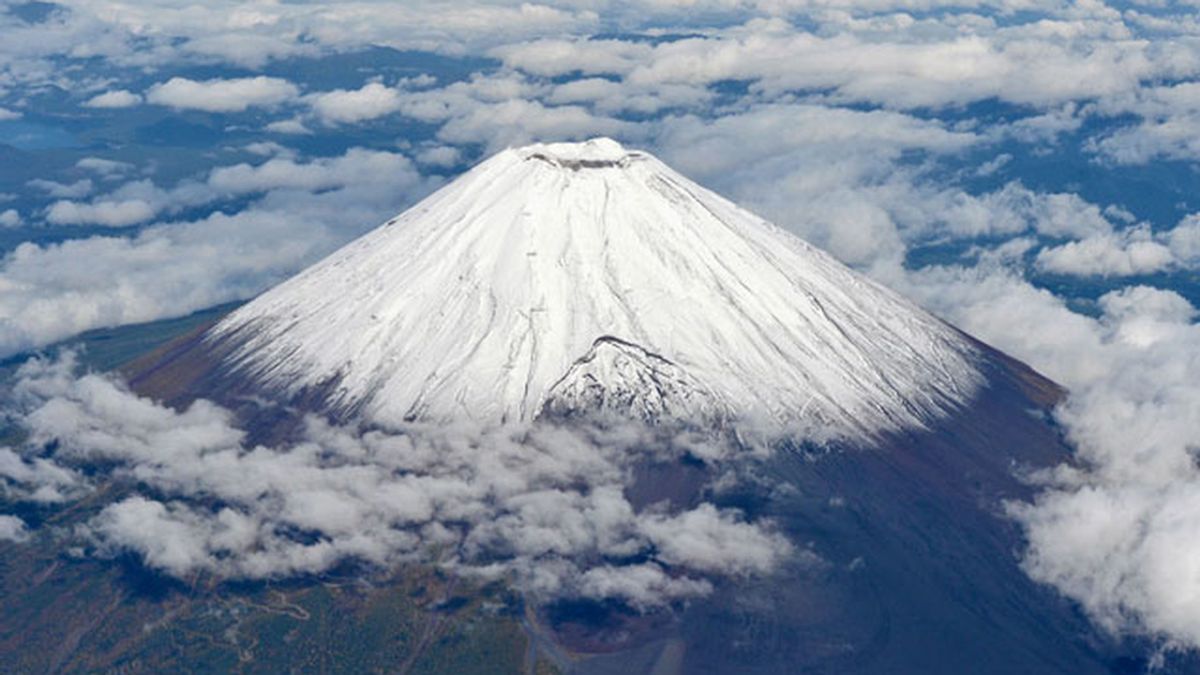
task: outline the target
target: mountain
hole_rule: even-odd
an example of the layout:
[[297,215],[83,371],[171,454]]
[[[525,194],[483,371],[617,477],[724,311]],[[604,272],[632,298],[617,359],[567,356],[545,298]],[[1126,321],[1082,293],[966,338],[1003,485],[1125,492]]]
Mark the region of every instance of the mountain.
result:
[[817,428],[861,436],[921,424],[965,404],[982,383],[979,351],[957,331],[813,247],[692,182],[648,154],[598,138],[585,143],[537,145],[501,152],[421,203],[239,309],[209,331],[202,344],[233,378],[289,399],[314,399],[320,408],[341,416],[360,415],[383,424],[463,418],[489,423],[530,421],[548,410],[570,409],[602,399],[606,409],[620,403],[636,416],[697,414],[789,429]]
[[1031,500],[1036,490],[1021,476],[1072,460],[1049,413],[1064,391],[1023,364],[975,340],[807,244],[692,182],[650,155],[598,138],[587,143],[536,145],[501,152],[406,212],[219,320],[156,350],[124,369],[134,390],[180,407],[202,396],[234,409],[256,439],[285,438],[303,412],[386,427],[411,421],[497,425],[605,417],[658,426],[746,430],[771,438],[774,451],[757,466],[754,480],[714,493],[719,476],[693,457],[674,460],[646,455],[626,493],[638,507],[714,502],[775,523],[798,552],[795,563],[762,578],[715,580],[711,596],[648,615],[617,603],[564,601],[528,608],[520,622],[530,667],[542,657],[568,672],[757,673],[1005,673],[1137,671],[1141,646],[1116,643],[1095,631],[1070,603],[1021,572],[1021,530],[1004,514],[1007,500]]

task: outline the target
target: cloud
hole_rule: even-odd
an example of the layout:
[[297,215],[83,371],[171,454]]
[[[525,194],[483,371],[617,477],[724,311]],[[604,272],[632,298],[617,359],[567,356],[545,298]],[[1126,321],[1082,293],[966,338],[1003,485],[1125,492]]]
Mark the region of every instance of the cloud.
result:
[[1117,232],[1102,232],[1060,245],[1044,249],[1037,254],[1035,264],[1039,270],[1050,273],[1080,276],[1123,276],[1146,275],[1174,269],[1191,269],[1200,264],[1200,219],[1192,216],[1185,219],[1176,227],[1165,232],[1155,233],[1145,224],[1129,227]]
[[113,178],[127,173],[133,169],[133,165],[128,163],[96,157],[86,157],[77,161],[75,165],[78,168],[90,171],[104,178]]
[[299,97],[299,89],[293,84],[284,79],[262,76],[250,78],[216,79],[197,81],[181,77],[174,77],[164,83],[154,85],[146,93],[147,102],[179,109],[186,109],[225,113],[242,112],[252,107],[272,108]]
[[0,541],[22,542],[26,541],[29,535],[26,525],[23,520],[15,516],[7,515],[0,515]]
[[154,218],[157,212],[154,206],[140,198],[120,201],[101,200],[91,203],[82,203],[64,200],[53,203],[48,209],[45,216],[47,222],[57,225],[100,225],[108,227],[125,227],[146,222]]
[[143,99],[140,95],[123,89],[109,91],[96,95],[84,103],[84,107],[103,109],[119,109],[132,107],[141,104]]
[[301,120],[294,118],[293,119],[281,120],[270,123],[264,129],[269,132],[292,135],[308,135],[313,132],[307,128]]
[[[148,222],[164,212],[173,213],[188,207],[203,205],[216,199],[216,195],[203,184],[191,179],[186,179],[170,190],[162,189],[147,178],[126,182],[107,194],[93,198],[90,202],[60,200],[48,206],[45,213],[46,222],[57,225],[96,225],[115,228],[127,227]],[[58,186],[57,194],[68,194],[62,187],[48,181],[41,181],[52,187]],[[104,170],[122,170],[125,168],[102,164]],[[86,183],[87,192],[91,191],[92,182],[86,179],[78,184]],[[109,178],[118,178],[119,174],[110,174]]]
[[598,75],[603,74],[626,75],[654,54],[654,47],[646,43],[617,40],[581,40],[541,39],[535,41],[507,45],[493,49],[492,54],[500,58],[508,67],[545,77],[550,77],[571,73],[579,73],[585,75]]
[[462,161],[461,153],[458,149],[451,146],[440,145],[424,149],[417,153],[416,157],[417,161],[424,165],[442,168],[452,167],[458,164]]
[[81,497],[90,490],[90,486],[85,478],[77,472],[59,465],[48,459],[39,457],[25,458],[9,448],[0,447],[0,492],[7,500],[32,502],[42,504],[63,502],[69,499]]
[[1123,125],[1115,131],[1087,139],[1087,147],[1112,162],[1125,165],[1139,165],[1161,158],[1188,161],[1200,158],[1200,142],[1196,139],[1200,131],[1200,82],[1184,82],[1169,86],[1146,87],[1119,97],[1103,101],[1097,106],[1097,110],[1110,117],[1133,114],[1141,119],[1137,123]]
[[596,136],[622,136],[634,129],[633,125],[614,119],[593,115],[583,108],[575,106],[547,107],[535,102],[513,100],[482,106],[461,117],[448,121],[438,133],[438,138],[449,143],[464,144],[481,144],[493,151],[509,146],[524,144],[543,139],[578,140]]
[[[866,266],[903,254],[899,220],[922,221],[911,229],[927,228],[949,205],[941,187],[917,187],[918,171],[897,166],[907,154],[953,155],[975,145],[980,139],[972,133],[949,129],[941,124],[890,111],[860,111],[807,104],[755,106],[709,120],[696,115],[669,117],[654,127],[654,143],[666,162],[775,222],[789,228],[848,263]],[[928,206],[928,213],[914,213]]]
[[625,431],[539,426],[489,429],[415,426],[389,431],[335,427],[310,418],[298,443],[284,447],[247,446],[230,412],[201,400],[180,413],[129,393],[116,381],[96,374],[77,375],[70,355],[61,361],[34,360],[21,367],[15,388],[32,455],[52,447],[51,455],[0,461],[0,476],[26,488],[72,486],[79,480],[71,465],[111,467],[91,481],[116,480],[147,488],[106,507],[76,531],[101,557],[132,550],[150,567],[184,579],[200,572],[235,578],[276,578],[322,572],[349,558],[385,567],[403,561],[427,561],[471,576],[503,577],[542,599],[567,596],[623,600],[639,608],[709,593],[712,578],[768,575],[790,558],[793,547],[765,521],[746,521],[739,512],[702,503],[692,509],[668,510],[662,505],[639,511],[624,497],[634,463],[648,454],[676,458],[681,450],[659,444],[633,427]]
[[185,53],[217,58],[232,64],[256,70],[275,60],[305,56],[317,56],[321,50],[315,45],[299,41],[292,35],[273,35],[242,32],[231,33],[192,37],[183,44],[182,49]]
[[0,121],[5,121],[18,119],[23,116],[21,112],[11,110],[6,108],[0,107]]
[[1193,534],[1200,521],[1200,474],[1194,458],[1200,439],[1194,420],[1200,418],[1200,327],[1194,321],[1196,310],[1174,292],[1137,287],[1104,296],[1100,302],[1104,313],[1094,326],[1100,346],[1089,355],[1107,360],[1103,375],[1077,386],[1058,415],[1085,464],[1082,469],[1064,467],[1043,478],[1047,488],[1034,505],[1011,505],[1010,510],[1025,525],[1030,543],[1024,566],[1035,579],[1052,584],[1077,601],[1102,625],[1116,632],[1148,633],[1179,645],[1200,646],[1200,585],[1190,565],[1199,554]]
[[0,228],[13,228],[18,227],[23,224],[23,220],[19,212],[15,209],[10,208],[2,211],[0,211]]
[[1011,270],[986,264],[973,268],[933,266],[891,280],[963,329],[1019,358],[1068,387],[1071,393],[1055,414],[1077,454],[1076,462],[1030,477],[1043,491],[1033,503],[1009,502],[1008,511],[1024,528],[1029,542],[1022,563],[1033,579],[1051,585],[1080,604],[1096,622],[1117,634],[1148,635],[1169,647],[1200,648],[1200,584],[1191,565],[1199,554],[1193,534],[1200,521],[1200,470],[1194,458],[1200,441],[1200,351],[1200,327],[1195,306],[1173,291],[1137,286],[1106,293],[1097,302],[1098,316],[1087,316],[1070,309],[1064,299],[1036,287]]
[[1174,262],[1174,257],[1169,247],[1157,242],[1147,226],[1130,228],[1120,233],[1108,233],[1042,250],[1036,257],[1036,266],[1042,271],[1056,274],[1075,275],[1126,276],[1150,274],[1165,269]]
[[703,109],[716,97],[708,88],[689,85],[667,85],[649,88],[640,88],[602,78],[586,78],[571,81],[558,85],[545,98],[546,102],[558,105],[583,103],[589,105],[598,112],[613,113],[625,111],[642,114],[653,114],[668,109]]
[[277,157],[257,167],[242,165],[214,170],[203,183],[192,178],[166,190],[146,181],[135,181],[90,204],[63,203],[55,213],[60,222],[116,223],[127,215],[118,207],[127,201],[137,202],[126,220],[212,202],[226,197],[253,194],[250,204],[232,215],[220,211],[193,220],[152,224],[131,237],[99,236],[43,245],[23,243],[0,262],[0,353],[11,354],[66,338],[88,329],[183,315],[229,300],[250,297],[291,274],[353,236],[386,220],[437,184],[426,180],[408,160],[398,154],[352,149],[342,156],[316,159],[307,164]]
[[280,189],[295,189],[313,192],[352,185],[378,183],[380,176],[398,176],[411,175],[415,171],[410,160],[402,154],[353,148],[340,157],[317,158],[305,163],[288,158],[274,158],[258,165],[241,164],[213,169],[206,184],[219,192],[236,195]]
[[90,179],[82,179],[70,184],[66,184],[44,179],[35,179],[27,182],[28,186],[42,190],[50,197],[69,199],[76,199],[87,196],[93,191],[94,185]]
[[696,85],[707,86],[733,81],[752,83],[753,89],[772,98],[790,92],[826,92],[831,101],[864,102],[904,109],[951,106],[992,99],[1049,109],[1074,101],[1136,92],[1142,81],[1193,76],[1200,65],[1195,53],[1182,45],[1177,49],[1132,40],[1112,39],[1128,29],[1112,14],[998,26],[994,21],[956,22],[948,16],[916,20],[906,16],[885,16],[856,20],[850,14],[818,11],[806,17],[818,25],[810,31],[780,18],[748,18],[747,22],[697,36],[651,45],[618,40],[554,39],[502,47],[492,52],[510,66],[545,78],[578,73],[616,75],[633,86]]
[[356,90],[336,90],[312,95],[308,97],[314,113],[326,124],[355,123],[378,118],[398,111],[401,106],[401,93],[378,82],[371,82]]

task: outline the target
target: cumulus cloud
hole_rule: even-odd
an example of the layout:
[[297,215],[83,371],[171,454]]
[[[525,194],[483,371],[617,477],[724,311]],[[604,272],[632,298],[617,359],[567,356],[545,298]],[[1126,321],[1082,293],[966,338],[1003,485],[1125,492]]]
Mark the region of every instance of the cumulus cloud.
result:
[[337,90],[311,95],[308,100],[315,114],[323,121],[330,124],[343,123],[355,123],[392,114],[401,108],[401,95],[398,90],[377,82],[371,82],[356,90]]
[[131,237],[99,236],[50,244],[22,243],[0,262],[0,352],[10,354],[63,339],[87,329],[183,315],[219,303],[250,296],[279,281],[351,237],[386,220],[433,187],[406,158],[398,154],[350,149],[344,156],[312,160],[310,164],[283,159],[270,160],[259,167],[241,165],[214,171],[203,181],[189,179],[168,190],[146,181],[131,182],[97,202],[60,207],[66,221],[97,223],[104,215],[102,204],[139,200],[156,212],[211,202],[224,196],[255,194],[249,206],[231,215],[219,211],[193,220],[152,224]]
[[10,208],[0,211],[0,228],[11,228],[18,227],[23,224],[23,220],[19,212],[15,209]]
[[317,158],[304,163],[290,158],[273,158],[259,165],[241,164],[214,169],[208,177],[207,185],[217,191],[234,195],[280,189],[297,189],[313,192],[351,185],[376,183],[381,176],[400,176],[411,175],[414,169],[407,157],[398,153],[352,148],[343,155],[329,158]]
[[1200,263],[1200,222],[1193,216],[1184,220],[1176,228],[1155,234],[1148,225],[1143,224],[1112,232],[1103,232],[1042,250],[1036,255],[1035,263],[1039,270],[1049,273],[1082,276],[1128,276],[1152,274],[1176,268],[1189,269]]
[[284,79],[262,76],[248,78],[220,79],[197,81],[181,77],[174,77],[164,83],[154,85],[146,93],[147,102],[179,109],[187,109],[221,113],[242,112],[252,107],[274,107],[299,97],[299,89],[293,84]]
[[1141,119],[1135,123],[1123,125],[1113,132],[1089,139],[1087,145],[1093,151],[1118,164],[1144,164],[1155,159],[1196,160],[1200,154],[1200,82],[1184,82],[1169,86],[1147,87],[1102,101],[1096,109],[1109,116],[1134,115]]
[[97,157],[86,157],[77,161],[75,165],[78,168],[90,171],[104,178],[113,178],[127,173],[133,169],[133,165],[125,162],[118,161]]
[[584,40],[541,39],[524,43],[512,44],[496,48],[491,52],[510,67],[534,74],[547,77],[572,73],[591,75],[607,74],[622,75],[630,73],[642,62],[653,55],[655,49],[648,43],[617,40]]
[[508,146],[525,144],[541,139],[578,140],[596,136],[629,136],[637,133],[635,125],[613,118],[595,115],[581,106],[545,106],[538,102],[515,99],[498,103],[481,105],[460,116],[455,117],[446,122],[438,132],[438,138],[451,144],[480,144],[492,152]]
[[82,203],[64,200],[56,202],[48,208],[45,217],[47,222],[58,225],[101,225],[109,227],[124,227],[150,221],[157,213],[156,207],[139,198],[119,201],[101,200],[90,203]]
[[1009,513],[1024,527],[1029,540],[1023,564],[1033,578],[1053,586],[1080,604],[1099,624],[1117,633],[1147,634],[1173,647],[1200,647],[1200,586],[1191,568],[1197,554],[1193,532],[1200,520],[1200,471],[1194,457],[1200,445],[1200,354],[1200,329],[1195,308],[1176,292],[1139,286],[1106,293],[1098,302],[1099,316],[1088,316],[1072,310],[1063,299],[1034,286],[1010,269],[986,264],[973,268],[932,266],[917,272],[904,272],[890,280],[970,333],[1013,354],[1068,387],[1071,394],[1055,414],[1077,451],[1078,462],[1030,477],[1045,490],[1033,504],[1010,502]]
[[1077,386],[1059,415],[1086,466],[1082,469],[1064,467],[1042,478],[1049,487],[1033,505],[1011,505],[1012,512],[1027,528],[1030,546],[1024,565],[1034,578],[1052,584],[1081,603],[1103,625],[1118,632],[1148,633],[1182,645],[1200,646],[1200,585],[1191,569],[1197,554],[1194,533],[1200,522],[1200,474],[1195,461],[1200,435],[1193,420],[1200,419],[1200,327],[1194,321],[1196,310],[1176,293],[1137,287],[1102,297],[1103,316],[1091,327],[1097,334],[1095,358],[1107,358],[1110,365],[1100,377]]
[[9,515],[0,515],[0,541],[24,542],[28,537],[28,531],[26,525],[23,520],[18,517]]
[[440,145],[424,149],[417,153],[416,158],[419,162],[425,165],[442,168],[450,167],[454,166],[462,161],[461,153],[458,149],[451,146]]
[[[917,171],[898,166],[905,154],[954,155],[980,142],[975,134],[947,128],[939,123],[889,111],[860,111],[809,104],[761,105],[712,119],[691,115],[666,118],[655,131],[654,140],[665,161],[772,220],[790,228],[849,263],[865,266],[902,255],[901,221],[910,221],[910,229],[930,228],[936,213],[945,211],[949,198],[934,188],[919,188]],[[927,205],[926,213],[915,213]]]
[[1107,233],[1045,249],[1038,253],[1036,263],[1039,269],[1049,273],[1072,275],[1130,276],[1158,272],[1169,266],[1175,260],[1170,249],[1155,240],[1148,227],[1134,227],[1119,233]]
[[294,118],[285,120],[279,120],[266,125],[265,130],[269,132],[292,135],[308,135],[313,132],[304,125],[300,119]]
[[69,184],[43,179],[35,179],[28,182],[28,186],[41,190],[51,197],[67,199],[76,199],[87,196],[94,190],[94,183],[89,179],[82,179]]
[[316,45],[297,40],[294,35],[273,35],[242,32],[229,32],[218,34],[198,35],[187,40],[181,47],[184,53],[216,58],[240,66],[257,70],[272,60],[302,56],[316,56],[320,51]]
[[84,106],[91,108],[106,109],[116,109],[127,108],[139,105],[142,101],[141,95],[122,89],[108,91],[97,95],[84,102]]
[[183,578],[202,572],[229,578],[275,578],[321,572],[347,559],[385,566],[404,561],[430,561],[468,575],[505,578],[540,597],[616,598],[644,608],[709,592],[712,578],[770,574],[790,556],[793,548],[764,521],[749,522],[738,512],[703,503],[689,509],[635,508],[624,495],[635,462],[647,457],[670,458],[681,452],[637,432],[544,426],[487,429],[414,426],[390,431],[337,427],[309,418],[302,439],[287,447],[248,446],[229,412],[201,400],[180,413],[129,393],[116,381],[93,373],[77,376],[70,356],[58,361],[34,360],[21,367],[14,392],[29,439],[22,458],[11,451],[0,452],[0,479],[51,502],[83,482],[73,465],[111,467],[88,481],[121,480],[148,488],[152,495],[138,493],[105,507],[77,531],[99,556],[132,550],[152,568]]
[[[1073,21],[1019,24],[1000,28],[991,23],[960,24],[953,29],[932,19],[921,25],[910,18],[882,16],[877,24],[829,12],[816,18],[822,29],[810,33],[782,19],[758,19],[711,34],[649,45],[610,40],[541,40],[495,52],[510,65],[541,76],[566,75],[577,72],[620,75],[629,83],[641,86],[678,84],[707,85],[727,81],[753,82],[758,90],[771,95],[792,91],[832,91],[836,100],[874,103],[901,108],[937,107],[990,99],[1049,108],[1073,101],[1136,91],[1140,82],[1160,76],[1184,76],[1195,73],[1199,62],[1187,51],[1160,53],[1145,43],[1110,39],[1112,32],[1126,30],[1111,16],[1076,17]],[[562,58],[545,58],[560,53],[571,54]]]

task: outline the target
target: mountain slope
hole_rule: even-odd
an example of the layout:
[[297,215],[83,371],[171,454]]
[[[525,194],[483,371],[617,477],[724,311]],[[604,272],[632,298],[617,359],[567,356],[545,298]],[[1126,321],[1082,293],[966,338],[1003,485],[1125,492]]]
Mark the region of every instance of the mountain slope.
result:
[[854,436],[921,424],[965,403],[980,385],[976,350],[950,327],[798,239],[686,179],[646,153],[627,150],[609,139],[583,143],[538,145],[501,152],[418,205],[236,311],[204,338],[234,374],[291,397],[320,388],[321,407],[341,414],[356,413],[385,424],[407,420],[464,418],[496,423],[532,420],[550,401],[552,387],[587,358],[597,340],[609,337],[667,361],[710,410],[751,422],[798,428],[814,426]]

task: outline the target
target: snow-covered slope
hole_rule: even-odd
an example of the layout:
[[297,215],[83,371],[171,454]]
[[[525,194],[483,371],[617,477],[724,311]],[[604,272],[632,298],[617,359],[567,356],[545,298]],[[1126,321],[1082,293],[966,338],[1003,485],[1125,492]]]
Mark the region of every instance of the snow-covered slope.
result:
[[388,425],[411,419],[469,419],[491,423],[531,420],[545,410],[570,413],[589,402],[648,418],[701,416],[805,427],[813,424],[855,435],[920,424],[967,402],[982,381],[974,348],[957,331],[811,246],[692,182],[644,152],[631,151],[606,138],[583,143],[537,145],[500,152],[408,211],[244,306],[212,329],[206,340],[232,346],[226,366],[277,392],[326,391],[329,410],[355,413]]

